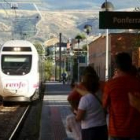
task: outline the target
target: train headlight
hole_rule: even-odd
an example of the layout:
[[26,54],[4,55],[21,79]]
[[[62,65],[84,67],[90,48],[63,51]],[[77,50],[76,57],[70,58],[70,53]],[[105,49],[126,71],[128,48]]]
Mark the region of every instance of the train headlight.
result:
[[21,51],[21,48],[18,47],[14,47],[14,51]]
[[11,74],[9,73],[11,72],[7,72],[7,75]]

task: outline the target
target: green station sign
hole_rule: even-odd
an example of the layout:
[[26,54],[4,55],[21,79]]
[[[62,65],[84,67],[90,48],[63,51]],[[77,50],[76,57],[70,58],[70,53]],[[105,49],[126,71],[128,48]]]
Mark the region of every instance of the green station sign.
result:
[[128,12],[116,11],[118,12],[114,11],[100,11],[99,14],[99,28],[102,29],[140,29],[140,12]]

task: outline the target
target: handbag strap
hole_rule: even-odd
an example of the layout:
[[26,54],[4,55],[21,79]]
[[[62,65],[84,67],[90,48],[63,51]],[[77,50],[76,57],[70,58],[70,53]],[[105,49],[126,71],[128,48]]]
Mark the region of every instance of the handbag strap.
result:
[[96,94],[93,94],[94,96],[98,101],[102,106],[102,102]]
[[103,108],[102,103],[102,102],[96,94],[93,94],[96,99],[97,99],[101,106],[104,112],[106,118],[107,110]]

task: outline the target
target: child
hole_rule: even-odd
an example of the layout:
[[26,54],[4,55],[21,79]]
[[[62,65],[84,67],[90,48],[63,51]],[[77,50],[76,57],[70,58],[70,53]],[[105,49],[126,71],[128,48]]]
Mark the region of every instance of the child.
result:
[[[76,110],[78,105],[77,104],[75,109],[72,105],[71,108],[71,109],[73,113],[68,115],[66,118],[66,129],[73,134],[74,138],[74,140],[82,140],[81,133],[81,128],[80,123],[76,121],[75,117],[76,113]],[[74,92],[74,89],[76,85],[74,79],[73,79],[70,86],[71,86],[71,88]]]

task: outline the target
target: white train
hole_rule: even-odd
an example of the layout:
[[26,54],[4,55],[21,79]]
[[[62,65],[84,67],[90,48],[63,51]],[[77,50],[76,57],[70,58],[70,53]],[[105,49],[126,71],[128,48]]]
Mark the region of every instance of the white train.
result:
[[44,87],[42,86],[44,81],[43,69],[43,65],[42,60],[39,56],[37,51],[34,45],[28,41],[24,40],[10,40],[3,44],[0,50],[0,97],[1,95],[3,101],[12,101],[29,102],[41,98],[40,94],[43,94],[39,91]]

